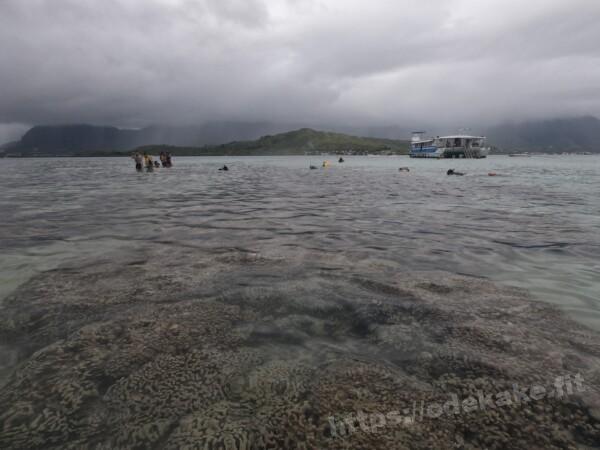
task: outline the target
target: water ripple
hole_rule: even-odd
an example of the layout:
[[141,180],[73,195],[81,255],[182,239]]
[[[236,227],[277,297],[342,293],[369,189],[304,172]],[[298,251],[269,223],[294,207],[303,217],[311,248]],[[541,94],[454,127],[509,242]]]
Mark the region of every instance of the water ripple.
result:
[[[493,157],[479,161],[418,161],[401,158],[347,157],[346,163],[323,170],[307,170],[316,157],[251,157],[245,158],[177,158],[173,169],[139,174],[132,170],[131,161],[125,158],[77,159],[0,160],[1,211],[0,240],[4,253],[0,258],[0,298],[38,271],[67,264],[92,263],[98,257],[110,258],[115,252],[141,252],[158,244],[169,244],[175,253],[183,249],[212,253],[228,247],[269,254],[307,265],[312,262],[304,255],[318,253],[332,264],[322,270],[352,270],[336,265],[336,254],[401,270],[442,270],[490,278],[529,289],[541,299],[559,305],[579,319],[600,329],[600,264],[600,206],[596,194],[600,188],[600,157],[550,158],[518,158]],[[449,166],[467,173],[466,177],[446,177]],[[411,174],[398,174],[398,166],[410,166]],[[225,162],[232,169],[227,174],[216,170]],[[492,179],[485,175],[491,170],[503,175]]]

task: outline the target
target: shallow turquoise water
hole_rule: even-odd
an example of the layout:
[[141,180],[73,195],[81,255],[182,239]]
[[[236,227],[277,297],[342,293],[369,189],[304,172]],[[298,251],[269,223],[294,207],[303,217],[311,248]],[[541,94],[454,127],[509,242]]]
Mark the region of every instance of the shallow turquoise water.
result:
[[[0,159],[0,217],[0,299],[37,273],[67,264],[84,264],[142,251],[157,244],[170,245],[174,252],[191,246],[204,253],[226,248],[236,248],[310,264],[312,253],[329,259],[331,267],[353,261],[405,271],[441,270],[484,277],[504,283],[529,289],[537,298],[558,305],[581,322],[600,330],[600,156],[544,156],[525,158],[494,156],[484,160],[412,160],[406,157],[347,157],[343,165],[334,157],[303,157],[175,158],[174,167],[150,173],[135,173],[131,159],[115,158]],[[333,163],[329,169],[308,170],[309,163],[320,165],[327,158]],[[466,177],[449,177],[444,174],[449,167],[466,172]],[[231,170],[227,173],[216,170],[226,161]],[[410,173],[397,172],[400,166],[409,166]],[[487,176],[493,170],[498,176]]]

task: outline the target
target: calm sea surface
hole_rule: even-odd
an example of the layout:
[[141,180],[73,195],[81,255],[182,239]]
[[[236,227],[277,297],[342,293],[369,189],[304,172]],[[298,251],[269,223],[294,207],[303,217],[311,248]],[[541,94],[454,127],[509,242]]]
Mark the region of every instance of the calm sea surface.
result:
[[[538,299],[558,305],[579,321],[600,330],[600,156],[556,156],[521,158],[494,156],[484,160],[412,160],[406,157],[348,157],[343,165],[331,157],[332,167],[309,171],[309,163],[321,165],[323,157],[302,157],[174,158],[174,168],[136,174],[131,160],[122,158],[0,159],[0,300],[37,273],[66,265],[93,263],[97,259],[116,258],[161,245],[169,245],[175,255],[180,248],[194,248],[206,254],[228,248],[298,261],[299,267],[316,264],[308,255],[318,253],[329,269],[351,270],[348,261],[410,272],[440,270],[477,276],[530,290]],[[448,177],[445,173],[449,167],[466,172],[466,177]],[[397,172],[400,166],[409,166],[410,173]],[[216,170],[226,162],[230,172]],[[493,170],[498,176],[487,176]]]

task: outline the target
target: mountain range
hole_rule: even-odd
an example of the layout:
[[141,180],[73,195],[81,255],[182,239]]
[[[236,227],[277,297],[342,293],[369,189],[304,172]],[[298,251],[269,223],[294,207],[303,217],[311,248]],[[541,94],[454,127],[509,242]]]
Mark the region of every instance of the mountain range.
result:
[[525,151],[560,152],[585,151],[600,153],[600,120],[591,116],[583,116],[585,117],[556,119],[541,121],[534,121],[518,123],[508,123],[492,128],[487,131],[488,142],[503,151]]
[[[410,135],[409,131],[398,127],[336,127],[335,132],[320,132],[294,124],[277,124],[266,122],[216,122],[195,126],[177,127],[155,126],[139,129],[122,129],[114,127],[83,124],[50,126],[34,126],[18,141],[0,146],[0,156],[88,156],[125,153],[143,146],[171,146],[173,151],[179,154],[282,154],[316,152],[343,152],[352,149],[353,152],[388,151],[399,153],[405,152],[407,147],[406,140]],[[494,153],[517,151],[543,151],[547,152],[586,151],[600,153],[600,120],[591,116],[568,118],[503,124],[482,131],[488,138],[488,143],[494,147]],[[294,133],[288,130],[298,128]]]
[[154,126],[138,129],[123,129],[107,126],[97,126],[86,124],[74,124],[51,126],[35,126],[26,132],[19,141],[9,143],[0,147],[0,153],[25,156],[63,156],[76,155],[80,156],[129,151],[141,146],[148,145],[197,146],[220,144],[236,140],[246,140],[255,139],[266,134],[282,132],[290,129],[288,125],[279,125],[263,122],[221,122],[192,126],[180,127]]

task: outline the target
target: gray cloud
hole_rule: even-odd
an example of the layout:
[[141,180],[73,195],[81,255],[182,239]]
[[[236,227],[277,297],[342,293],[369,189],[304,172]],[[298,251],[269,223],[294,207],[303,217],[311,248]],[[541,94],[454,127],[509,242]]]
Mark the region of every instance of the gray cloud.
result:
[[189,124],[212,120],[259,120],[347,125],[394,125],[441,127],[490,124],[502,120],[587,114],[600,115],[600,26],[600,2],[593,0],[371,0],[102,0],[0,0],[0,53],[2,57],[0,123],[60,123],[85,122],[126,126],[142,126],[154,123]]
[[24,124],[14,123],[0,123],[0,145],[10,142],[18,140],[30,127]]

